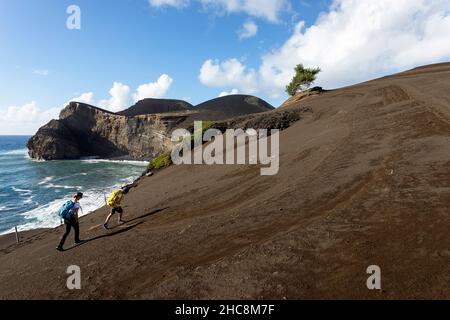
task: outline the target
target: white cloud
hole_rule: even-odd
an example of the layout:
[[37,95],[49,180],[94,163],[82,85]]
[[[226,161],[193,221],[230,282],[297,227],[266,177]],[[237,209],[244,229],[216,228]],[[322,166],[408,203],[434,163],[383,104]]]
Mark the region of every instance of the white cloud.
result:
[[64,108],[69,102],[74,101],[92,105],[96,105],[104,109],[114,112],[120,111],[131,106],[132,103],[147,98],[163,98],[166,94],[174,80],[168,74],[162,74],[156,82],[139,85],[136,91],[133,95],[129,86],[120,82],[115,82],[109,91],[110,97],[109,99],[103,99],[99,101],[94,100],[94,92],[86,92],[77,97],[74,97],[64,104]]
[[[335,0],[327,13],[322,14],[313,26],[306,28],[304,22],[298,23],[291,37],[279,48],[263,56],[258,72],[248,72],[257,84],[258,91],[274,98],[284,94],[285,85],[292,79],[294,66],[301,63],[308,67],[321,67],[322,71],[316,84],[331,88],[355,83],[420,65],[450,60],[450,42],[448,36],[450,28],[450,1],[414,0]],[[208,60],[203,64],[201,74],[206,73],[201,79],[204,84],[217,87],[224,87],[231,84],[242,91],[246,91],[239,81],[225,81],[226,77],[222,65],[236,59],[230,59],[223,62]],[[245,70],[245,66],[241,64],[239,70]]]
[[189,0],[149,0],[149,4],[154,7],[159,7],[170,6],[178,8],[182,8],[188,6],[189,4]]
[[229,92],[225,91],[220,93],[219,96],[220,97],[224,97],[226,96],[239,94],[239,90],[235,88],[230,91],[232,92]]
[[246,22],[245,22],[242,28],[238,33],[240,39],[245,39],[255,37],[258,31],[258,27],[256,23],[252,21],[248,21]]
[[[261,18],[273,22],[278,22],[281,12],[290,9],[290,0],[196,0],[207,9],[212,10],[217,13],[240,13],[242,12],[254,17]],[[190,0],[149,0],[149,4],[153,7],[158,7],[171,6],[177,8],[181,8],[186,7],[190,4]]]
[[105,100],[100,100],[98,104],[100,108],[103,108],[113,112],[117,112],[122,110],[130,106],[131,102],[130,95],[130,86],[126,85],[119,82],[114,82],[113,87],[109,90],[110,98]]
[[205,7],[214,9],[218,12],[236,13],[243,12],[251,16],[265,19],[272,22],[278,22],[281,12],[290,9],[290,4],[289,0],[199,0]]
[[45,69],[34,69],[33,72],[33,74],[43,76],[45,76],[49,75],[49,70]]
[[70,102],[78,102],[87,104],[91,105],[95,104],[94,97],[94,93],[92,92],[86,92],[77,97],[75,97],[66,102],[63,107],[67,106]]
[[238,88],[242,91],[249,94],[255,93],[257,90],[257,75],[255,70],[246,68],[238,59],[230,59],[222,62],[210,60],[205,61],[201,68],[199,78],[200,82],[206,86],[218,88],[223,87],[233,87]]
[[0,110],[0,135],[8,135],[33,134],[43,125],[47,123],[52,119],[57,119],[61,108],[55,108],[44,110],[38,107],[36,102],[32,101],[32,102],[19,106],[11,106],[3,110]]
[[167,74],[162,74],[156,82],[145,84],[139,86],[136,93],[133,96],[135,103],[146,98],[163,98],[169,89],[172,83],[173,83],[173,79]]
[[303,23],[299,24],[290,39],[278,50],[265,56],[260,71],[264,86],[275,91],[282,89],[293,74],[293,67],[301,62],[308,66],[320,66],[324,72],[319,75],[318,83],[328,87],[339,86],[370,79],[377,76],[422,64],[432,63],[450,57],[450,41],[448,41],[448,30],[450,30],[450,1],[409,0],[381,0],[375,1],[341,0],[335,1],[330,12],[320,18],[314,26],[305,29]]
[[72,99],[73,101],[89,104],[95,103],[94,102],[93,98],[94,96],[93,92],[86,92],[88,93],[84,93],[79,96]]
[[[71,99],[59,108],[53,108],[42,110],[35,101],[19,106],[11,106],[0,110],[0,135],[29,134],[34,134],[42,126],[47,123],[52,119],[58,119],[61,109],[67,106],[72,101],[93,105],[97,105],[102,108],[115,112],[120,111],[130,106],[132,102],[131,91],[129,86],[115,81],[109,92],[111,98],[98,101],[94,101],[94,92],[87,92]],[[163,73],[156,82],[139,86],[136,92],[133,96],[135,98],[145,98],[149,97],[162,98],[170,87],[174,80],[167,75]]]

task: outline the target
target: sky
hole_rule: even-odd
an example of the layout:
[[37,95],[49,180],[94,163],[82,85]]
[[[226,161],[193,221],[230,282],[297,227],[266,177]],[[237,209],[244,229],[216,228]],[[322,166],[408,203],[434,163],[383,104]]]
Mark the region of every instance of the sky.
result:
[[51,119],[57,118],[60,111],[69,101],[85,102],[113,111],[125,109],[142,98],[164,98],[183,99],[195,105],[207,100],[230,94],[252,94],[264,99],[276,107],[286,99],[285,87],[291,80],[295,65],[302,63],[308,67],[319,67],[323,70],[315,83],[328,89],[337,88],[431,63],[450,61],[450,1],[442,0],[176,0],[0,0],[0,135],[32,134]]

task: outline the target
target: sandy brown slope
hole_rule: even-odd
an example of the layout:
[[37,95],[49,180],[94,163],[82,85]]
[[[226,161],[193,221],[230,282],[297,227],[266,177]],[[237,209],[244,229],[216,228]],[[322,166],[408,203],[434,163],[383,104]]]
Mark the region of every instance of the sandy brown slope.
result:
[[[92,241],[61,254],[53,250],[62,230],[52,230],[33,237],[18,247],[6,247],[0,253],[0,298],[303,298],[450,298],[450,114],[450,64],[441,64],[327,93],[302,101],[314,111],[281,134],[281,171],[276,177],[260,177],[258,167],[215,166],[171,167],[146,180],[128,196],[126,203],[127,217],[132,220],[125,229],[116,229],[107,234],[98,229],[87,231],[100,222],[106,212],[104,208],[82,220],[83,237]],[[66,267],[77,263],[82,269],[82,291],[72,292],[65,289]],[[383,271],[382,292],[372,292],[366,289],[366,267],[379,264]]]

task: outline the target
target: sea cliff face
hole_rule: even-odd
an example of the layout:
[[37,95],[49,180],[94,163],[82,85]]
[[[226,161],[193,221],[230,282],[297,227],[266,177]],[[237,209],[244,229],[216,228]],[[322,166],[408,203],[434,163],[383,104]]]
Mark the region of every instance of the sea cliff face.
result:
[[82,157],[97,157],[106,159],[117,158],[139,160],[149,160],[171,148],[170,133],[176,127],[189,128],[195,120],[217,121],[270,111],[274,109],[270,104],[256,97],[243,95],[234,95],[215,99],[205,102],[195,107],[186,102],[178,100],[156,99],[144,99],[133,106],[119,113],[114,113],[89,105],[77,102],[72,102],[60,112],[59,120],[53,120],[39,129],[35,136],[30,139],[27,145],[30,158],[41,160],[55,160],[78,159]]
[[121,158],[147,160],[166,150],[171,143],[168,133],[173,126],[186,118],[182,116],[173,116],[149,114],[130,117],[116,114],[85,104],[73,102],[61,111],[59,120],[53,120],[41,128],[29,141],[27,145],[31,158],[41,160],[59,160],[93,156],[104,158]]

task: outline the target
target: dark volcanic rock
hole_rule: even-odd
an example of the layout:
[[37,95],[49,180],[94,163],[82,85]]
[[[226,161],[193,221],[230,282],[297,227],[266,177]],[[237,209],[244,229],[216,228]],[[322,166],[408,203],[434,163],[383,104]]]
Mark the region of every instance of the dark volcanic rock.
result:
[[275,109],[264,101],[258,98],[250,96],[237,95],[215,99],[204,103],[195,108],[186,102],[178,100],[154,99],[145,99],[130,108],[119,113],[113,113],[87,104],[72,102],[60,112],[60,120],[53,120],[41,128],[29,141],[27,145],[30,157],[34,159],[52,160],[65,159],[77,159],[81,157],[120,158],[143,160],[148,160],[165,151],[171,147],[170,132],[177,127],[186,127],[196,120],[223,120],[239,116],[268,111]]
[[116,113],[118,114],[128,116],[132,116],[150,114],[158,114],[184,111],[188,111],[193,109],[192,105],[184,101],[180,100],[158,99],[145,99],[140,101],[131,107],[123,111]]
[[245,95],[231,95],[223,97],[217,98],[203,103],[197,106],[196,109],[201,111],[201,113],[211,115],[216,119],[209,119],[212,120],[219,120],[228,118],[241,116],[249,114],[258,113],[269,111],[275,108],[262,99],[253,96]]
[[31,138],[27,144],[30,157],[37,159],[51,160],[60,159],[77,159],[81,157],[94,156],[105,158],[124,157],[134,159],[150,159],[166,149],[170,143],[167,134],[172,127],[186,118],[180,117],[173,118],[154,115],[147,115],[128,117],[116,114],[85,104],[72,102],[61,112],[59,120],[53,120],[38,131],[36,135]]
[[77,140],[63,122],[56,120],[51,120],[48,124],[39,129],[39,131],[28,141],[27,146],[29,150],[29,156],[34,159],[56,160],[57,159],[75,159],[80,157],[81,155]]
[[294,123],[302,119],[305,114],[312,114],[313,110],[307,107],[300,106],[296,107],[293,107],[288,110],[274,110],[270,112],[262,114],[253,114],[239,117],[232,119],[216,122],[214,127],[224,132],[227,129],[241,129],[245,130],[250,128],[253,129],[265,129],[269,130],[273,129],[284,130],[290,127]]
[[188,128],[192,127],[194,121],[202,120],[205,121],[220,121],[253,114],[258,114],[276,109],[265,101],[254,96],[244,95],[230,95],[228,96],[222,97],[207,101],[195,107],[195,113],[192,113],[182,125],[183,127]]

